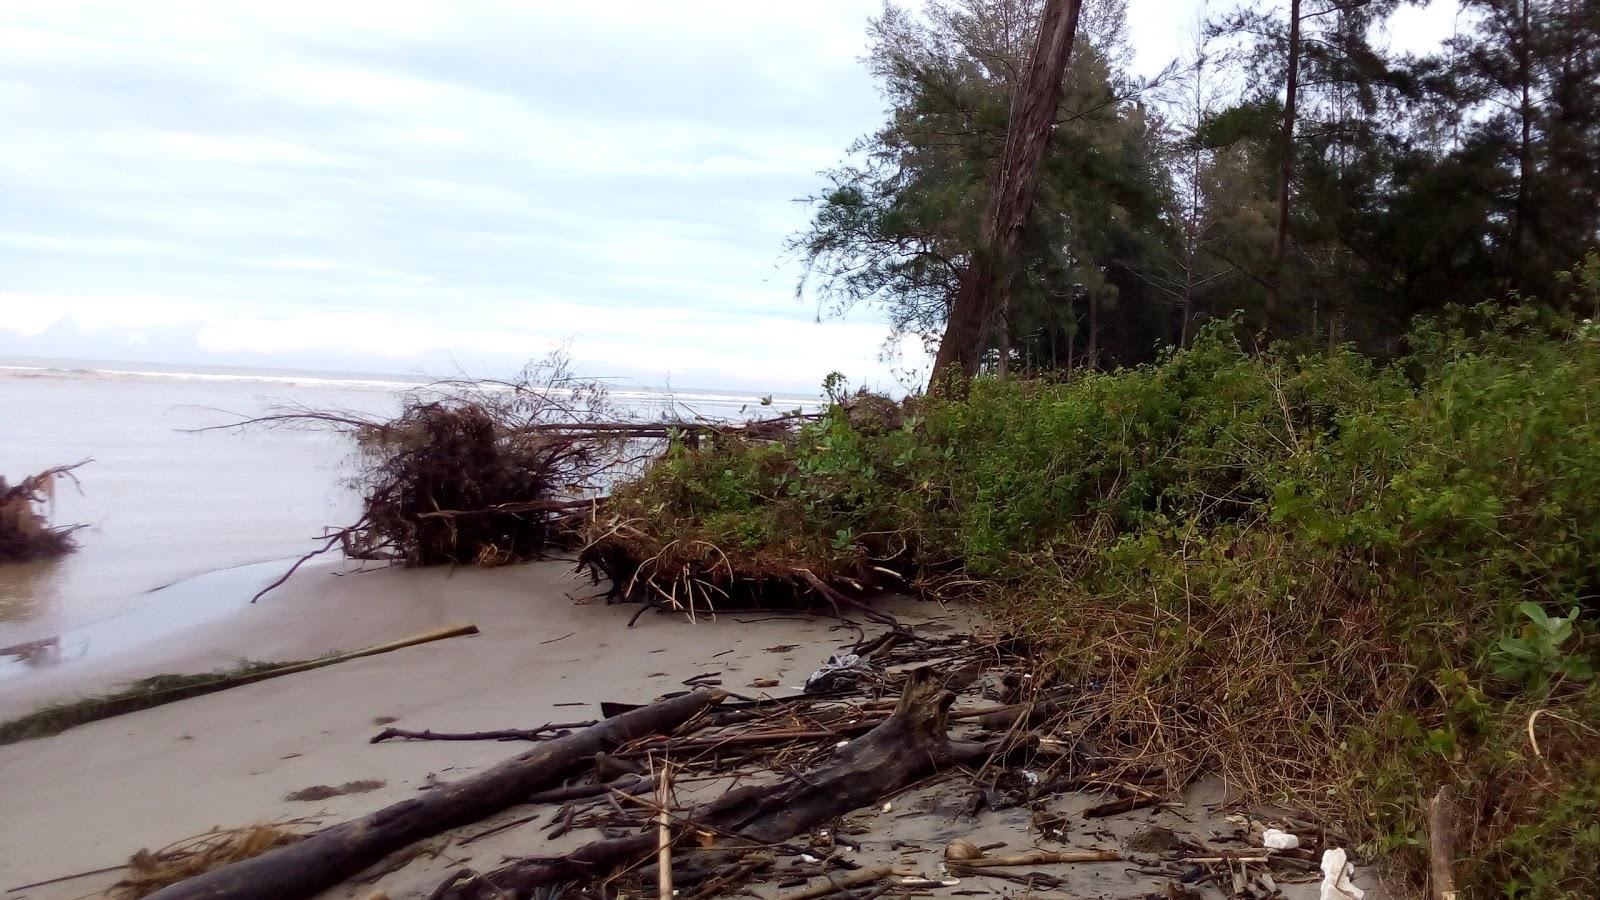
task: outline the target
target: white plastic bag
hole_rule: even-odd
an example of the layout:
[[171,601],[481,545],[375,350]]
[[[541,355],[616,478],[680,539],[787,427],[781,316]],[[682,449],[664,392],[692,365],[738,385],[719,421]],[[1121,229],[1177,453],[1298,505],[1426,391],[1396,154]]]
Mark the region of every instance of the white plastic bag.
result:
[[1325,850],[1322,858],[1321,867],[1324,876],[1321,886],[1320,900],[1362,900],[1365,892],[1353,884],[1354,866],[1348,862],[1346,851],[1341,848]]
[[1295,835],[1276,828],[1270,828],[1263,833],[1263,845],[1267,848],[1281,850],[1297,849],[1300,845],[1299,838]]

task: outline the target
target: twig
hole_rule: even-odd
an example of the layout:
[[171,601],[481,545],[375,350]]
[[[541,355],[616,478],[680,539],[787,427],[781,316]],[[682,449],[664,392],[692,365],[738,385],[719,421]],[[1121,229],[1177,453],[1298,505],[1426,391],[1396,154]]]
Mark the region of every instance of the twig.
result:
[[458,845],[463,846],[489,836],[533,821],[538,818],[539,813],[533,813],[486,829],[458,841]]
[[1131,811],[1156,805],[1160,802],[1160,798],[1149,794],[1141,795],[1136,795],[1096,805],[1085,810],[1082,815],[1087,818],[1103,817]]
[[576,808],[567,805],[552,821],[553,826],[546,838],[553,841],[563,836],[573,827],[576,816]]
[[771,866],[774,861],[771,855],[753,854],[742,861],[725,874],[709,880],[691,895],[689,900],[702,900],[712,897],[753,874],[760,869]]
[[857,871],[835,881],[830,874],[828,884],[810,888],[781,897],[779,900],[811,900],[847,890],[854,887],[882,879],[892,874],[892,866],[882,865]]
[[441,881],[428,896],[426,900],[439,900],[445,896],[449,890],[455,886],[460,879],[472,876],[472,871],[466,868],[459,868],[448,874],[446,878]]
[[652,790],[657,786],[654,778],[630,774],[613,781],[595,784],[578,785],[551,789],[530,795],[523,802],[530,803],[561,803],[600,796],[611,791],[618,791],[631,794],[643,793]]
[[1030,851],[1018,854],[956,861],[947,861],[948,868],[983,868],[1068,863],[1102,862],[1121,861],[1120,852],[1107,850],[1082,850],[1057,852],[1039,851]]
[[412,740],[457,741],[501,740],[522,740],[537,741],[550,739],[562,731],[594,726],[598,722],[592,721],[561,723],[550,723],[535,729],[508,729],[471,732],[435,732],[431,730],[414,731],[390,727],[372,737],[369,742],[374,744],[393,738]]
[[7,893],[17,893],[31,889],[55,884],[86,877],[118,871],[128,867],[127,863],[66,875],[27,884],[17,886],[7,889]]

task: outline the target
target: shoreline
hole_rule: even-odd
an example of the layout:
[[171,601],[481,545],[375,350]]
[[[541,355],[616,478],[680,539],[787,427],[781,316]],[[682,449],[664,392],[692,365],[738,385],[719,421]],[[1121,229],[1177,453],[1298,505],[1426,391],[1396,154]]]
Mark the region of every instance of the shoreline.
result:
[[[0,719],[6,714],[8,693],[48,690],[51,684],[100,684],[94,673],[143,669],[142,659],[158,660],[164,658],[160,645],[192,630],[218,623],[248,610],[250,597],[293,564],[293,558],[275,558],[200,572],[130,595],[139,599],[138,605],[61,631],[0,649],[5,658],[0,663]],[[324,571],[345,566],[341,563],[322,563]],[[30,658],[23,650],[31,646],[40,658]]]

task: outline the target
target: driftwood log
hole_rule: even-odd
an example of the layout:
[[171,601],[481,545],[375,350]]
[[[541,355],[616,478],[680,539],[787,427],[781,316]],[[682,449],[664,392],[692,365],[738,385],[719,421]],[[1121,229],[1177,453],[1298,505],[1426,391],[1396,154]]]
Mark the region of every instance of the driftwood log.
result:
[[[715,859],[721,854],[773,845],[907,788],[940,771],[962,765],[981,763],[997,748],[989,744],[950,741],[947,732],[947,714],[955,698],[931,666],[910,671],[902,694],[892,715],[868,733],[840,748],[829,762],[812,771],[774,783],[737,788],[677,818],[677,833],[696,833],[716,839],[711,848],[700,844],[702,854]],[[523,897],[544,885],[602,877],[624,867],[644,863],[657,849],[658,837],[652,828],[637,835],[593,842],[557,859],[524,859],[455,886],[444,895],[455,900],[485,900],[504,896]]]
[[476,775],[439,786],[416,797],[323,830],[305,840],[187,879],[151,895],[154,900],[285,900],[311,896],[361,871],[390,853],[445,830],[477,820],[522,801],[529,793],[551,785],[603,751],[625,742],[674,729],[723,698],[722,692],[696,691],[624,713],[566,737],[550,740]]

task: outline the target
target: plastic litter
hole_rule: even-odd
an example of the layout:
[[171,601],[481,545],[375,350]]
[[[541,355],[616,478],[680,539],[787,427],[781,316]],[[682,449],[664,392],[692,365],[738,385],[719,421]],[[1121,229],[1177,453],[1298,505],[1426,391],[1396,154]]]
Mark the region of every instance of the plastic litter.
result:
[[1324,877],[1321,885],[1320,900],[1363,900],[1364,891],[1353,884],[1354,866],[1348,862],[1346,851],[1340,847],[1324,851],[1321,866]]
[[1297,849],[1300,845],[1300,841],[1296,835],[1274,828],[1268,828],[1263,835],[1263,845],[1267,848],[1281,850]]
[[851,685],[867,670],[867,663],[855,654],[835,654],[821,667],[810,675],[805,682],[804,691],[808,693],[824,693],[842,689]]

